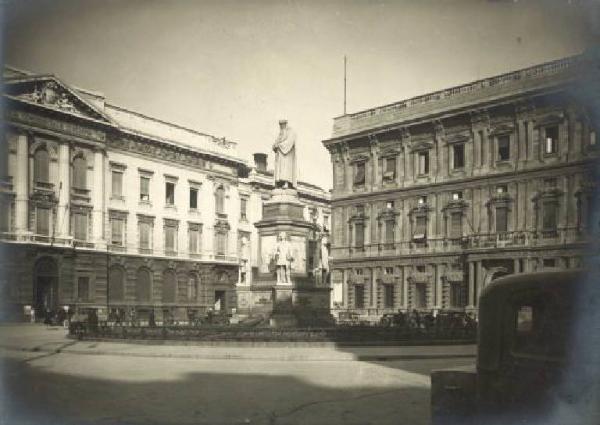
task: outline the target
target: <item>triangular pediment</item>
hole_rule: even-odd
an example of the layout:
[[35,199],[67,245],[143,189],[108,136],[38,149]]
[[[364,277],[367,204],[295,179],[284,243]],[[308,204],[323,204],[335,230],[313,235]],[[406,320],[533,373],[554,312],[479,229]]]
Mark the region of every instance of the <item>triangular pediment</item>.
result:
[[57,78],[53,76],[28,76],[20,78],[8,79],[5,83],[4,89],[5,95],[9,98],[29,104],[51,109],[65,113],[110,124],[114,124],[112,120],[102,111],[85,99],[74,89],[65,84]]

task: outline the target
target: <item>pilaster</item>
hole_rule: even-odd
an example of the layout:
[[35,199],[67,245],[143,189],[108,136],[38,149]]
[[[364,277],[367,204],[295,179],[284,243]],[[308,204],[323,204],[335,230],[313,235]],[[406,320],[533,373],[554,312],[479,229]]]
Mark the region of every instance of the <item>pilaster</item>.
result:
[[56,235],[60,238],[68,238],[70,230],[70,217],[68,209],[70,198],[70,147],[68,142],[62,141],[59,146],[58,153],[59,193],[58,197],[57,220]]
[[28,191],[29,173],[28,136],[25,134],[19,134],[17,137],[17,160],[15,176],[15,189],[16,193],[15,202],[15,229],[16,233],[21,235],[28,232]]
[[106,242],[104,239],[103,230],[104,225],[103,221],[104,203],[104,181],[103,177],[104,163],[104,152],[100,149],[95,149],[94,154],[93,183],[92,190],[92,202],[93,206],[92,213],[92,237],[95,245],[101,249]]

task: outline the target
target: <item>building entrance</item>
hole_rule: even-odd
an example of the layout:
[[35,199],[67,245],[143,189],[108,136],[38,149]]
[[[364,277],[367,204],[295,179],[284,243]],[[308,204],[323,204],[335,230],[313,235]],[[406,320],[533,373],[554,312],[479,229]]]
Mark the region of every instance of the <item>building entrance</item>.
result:
[[42,258],[36,265],[34,277],[34,293],[33,306],[38,320],[42,320],[50,313],[57,310],[58,306],[58,269],[54,260],[50,258]]
[[217,290],[216,292],[215,290],[214,309],[216,311],[225,311],[226,309],[226,291],[222,290]]

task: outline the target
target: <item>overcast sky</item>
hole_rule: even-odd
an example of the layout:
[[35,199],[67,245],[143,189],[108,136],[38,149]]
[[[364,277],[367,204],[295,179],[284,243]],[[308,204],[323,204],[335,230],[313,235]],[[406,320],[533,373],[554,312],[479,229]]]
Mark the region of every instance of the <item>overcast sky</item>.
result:
[[333,118],[343,113],[343,56],[348,55],[348,113],[580,52],[593,42],[594,13],[577,0],[519,1],[258,1],[68,1],[21,1],[10,3],[5,16],[5,62],[11,65],[40,73],[54,73],[68,83],[104,93],[110,103],[238,142],[241,156],[248,160],[255,151],[268,152],[278,132],[278,120],[286,117],[299,136],[299,178],[330,189],[332,177],[329,156],[320,141],[331,136]]

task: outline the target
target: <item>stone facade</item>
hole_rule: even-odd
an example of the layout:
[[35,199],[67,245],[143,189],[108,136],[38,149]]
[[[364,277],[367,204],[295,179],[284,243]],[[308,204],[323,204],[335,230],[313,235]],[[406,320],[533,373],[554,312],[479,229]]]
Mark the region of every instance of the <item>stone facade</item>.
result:
[[334,120],[333,137],[322,142],[330,152],[333,168],[332,220],[332,307],[334,312],[355,311],[367,319],[378,320],[383,313],[416,309],[426,311],[476,311],[478,295],[492,279],[505,274],[533,271],[551,267],[568,268],[579,267],[591,253],[588,249],[593,223],[592,195],[597,186],[595,168],[599,144],[597,140],[598,76],[590,56],[578,56],[544,64],[406,100],[393,104],[339,117]]
[[[154,309],[158,317],[167,311],[183,319],[191,312],[202,313],[209,309],[230,312],[237,307],[237,287],[251,285],[253,269],[257,267],[257,235],[253,223],[261,219],[263,201],[274,183],[265,167],[251,167],[238,157],[236,143],[159,120],[108,103],[101,94],[71,87],[54,76],[38,75],[7,68],[5,72],[5,121],[2,163],[0,248],[6,301],[18,313],[26,306],[54,309],[66,305],[76,308],[96,308],[102,315],[112,309]],[[328,194],[319,188],[301,183],[299,189],[306,214],[328,219]]]

